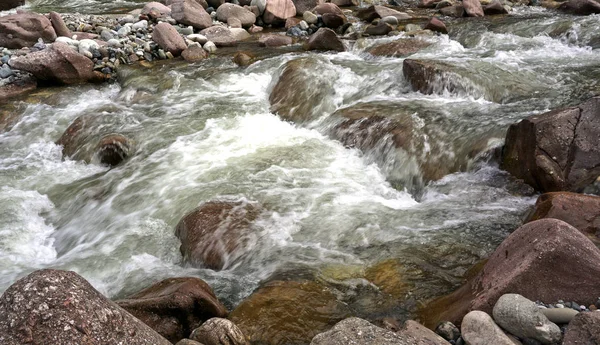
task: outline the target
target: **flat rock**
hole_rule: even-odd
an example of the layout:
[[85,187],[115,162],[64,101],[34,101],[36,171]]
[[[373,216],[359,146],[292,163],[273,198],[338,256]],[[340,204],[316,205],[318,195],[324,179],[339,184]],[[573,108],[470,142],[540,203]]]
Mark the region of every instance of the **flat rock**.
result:
[[199,33],[203,35],[209,40],[213,42],[216,46],[220,47],[227,46],[235,46],[238,41],[232,32],[232,30],[226,27],[222,26],[215,25],[215,26],[203,30]]
[[191,26],[199,30],[205,29],[213,25],[212,19],[201,4],[193,0],[175,0],[171,6],[172,11],[170,16],[179,23]]
[[595,311],[593,312],[580,313],[570,323],[564,336],[563,345],[595,345],[600,344],[600,311]]
[[187,46],[183,38],[171,24],[165,22],[161,22],[155,26],[152,34],[152,38],[160,47],[166,51],[171,52],[175,56],[180,56],[183,51],[187,49]]
[[268,34],[266,35],[262,35],[259,39],[259,45],[269,47],[276,47],[289,45],[293,43],[293,41],[291,37],[287,36],[272,34]]
[[21,12],[14,14],[0,17],[0,46],[11,49],[19,49],[25,47],[30,47],[37,43],[40,38],[47,42],[53,42],[57,37],[56,33],[50,20],[44,16],[39,14],[28,12]]
[[171,8],[159,2],[154,1],[146,4],[143,8],[141,14],[147,15],[151,13],[152,11],[156,11],[161,15],[170,15],[172,11]]
[[494,321],[490,315],[482,311],[472,311],[463,318],[461,326],[462,336],[467,345],[514,345],[514,343],[502,330]]
[[0,343],[5,345],[40,344],[67,345],[74,344],[88,344],[109,345],[118,344],[141,345],[170,345],[171,343],[156,332],[95,290],[85,279],[73,272],[46,269],[34,272],[19,280],[6,290],[0,299]]

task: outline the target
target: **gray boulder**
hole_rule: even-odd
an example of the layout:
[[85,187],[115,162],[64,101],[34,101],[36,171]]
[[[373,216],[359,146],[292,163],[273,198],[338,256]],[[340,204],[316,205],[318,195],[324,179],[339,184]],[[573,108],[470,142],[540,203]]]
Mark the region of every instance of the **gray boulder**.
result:
[[547,317],[540,310],[535,303],[524,297],[518,294],[505,294],[498,299],[493,309],[493,316],[495,321],[504,329],[512,334],[522,338],[530,338],[538,340],[543,344],[551,344],[559,342],[561,338],[560,328],[555,324],[549,321]]
[[482,311],[472,311],[464,317],[461,326],[462,336],[467,345],[514,345],[513,341],[509,338],[495,322],[490,315]]

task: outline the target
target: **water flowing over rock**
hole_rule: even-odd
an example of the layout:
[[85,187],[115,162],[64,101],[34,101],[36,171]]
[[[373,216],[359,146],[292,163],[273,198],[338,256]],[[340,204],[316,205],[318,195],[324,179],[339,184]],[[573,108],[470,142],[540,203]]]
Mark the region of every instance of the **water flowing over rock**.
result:
[[600,147],[595,139],[600,137],[600,97],[594,97],[577,107],[554,110],[543,114],[531,116],[509,127],[506,137],[506,142],[503,152],[502,167],[516,177],[522,179],[528,184],[541,192],[564,191],[579,191],[593,182],[600,176]]
[[213,24],[212,19],[203,6],[193,0],[175,0],[171,6],[172,11],[171,15],[177,22],[194,27],[196,29],[201,30],[212,26]]
[[[14,82],[6,85],[0,86],[0,101],[3,102],[16,98],[20,96],[26,95],[37,88],[37,82],[35,78],[31,75],[27,75],[14,81]],[[7,124],[6,125],[5,121],[0,120],[0,132],[5,129]]]
[[533,300],[539,300],[545,303],[553,303],[560,299],[575,301],[588,305],[594,302],[600,294],[600,250],[578,230],[563,221],[552,219],[543,219],[523,225],[513,232],[494,252],[484,266],[481,272],[452,294],[438,299],[428,304],[421,314],[427,325],[435,325],[440,320],[459,321],[469,310],[480,310],[489,313],[498,299],[505,293],[516,293]]
[[206,267],[216,270],[224,269],[230,266],[246,252],[253,239],[252,224],[259,214],[259,209],[251,203],[211,201],[204,204],[184,217],[176,227],[176,236],[181,239],[182,244],[180,249],[185,261],[195,266]]
[[490,3],[486,5],[483,9],[485,15],[495,15],[508,14],[508,12],[502,3],[498,0],[495,0]]
[[565,192],[555,192],[541,195],[536,202],[534,209],[525,222],[529,222],[545,218],[550,218],[559,219],[569,224],[588,236],[593,242],[600,245],[600,197],[575,193]]
[[563,345],[596,345],[600,343],[600,312],[596,311],[594,312],[579,313],[571,322],[568,327],[564,337]]
[[514,345],[514,343],[502,330],[494,321],[490,315],[482,311],[472,311],[463,318],[461,326],[462,336],[466,343],[470,345]]
[[187,46],[183,38],[171,24],[164,22],[162,22],[155,26],[152,36],[153,41],[155,41],[160,47],[166,51],[171,52],[175,56],[180,56],[183,51],[187,49]]
[[267,0],[264,13],[263,15],[263,19],[266,24],[278,25],[280,26],[284,24],[286,19],[296,16],[296,8],[292,0]]
[[65,43],[57,42],[49,48],[22,56],[12,58],[9,62],[11,67],[31,73],[37,79],[48,83],[65,84],[75,84],[79,83],[101,81],[99,77],[93,71],[93,62],[83,55],[76,52]]
[[37,43],[40,38],[47,42],[52,42],[57,38],[56,33],[49,19],[42,15],[34,13],[24,12],[0,17],[0,46],[11,49],[18,49],[24,47],[30,47]]
[[229,3],[225,3],[217,9],[217,18],[219,21],[226,22],[231,18],[235,18],[239,19],[243,27],[248,27],[252,26],[255,22],[256,18],[255,14],[245,8],[241,7],[241,6]]
[[343,43],[337,36],[333,30],[326,28],[320,28],[317,32],[310,36],[307,45],[307,50],[337,51],[341,52],[346,50]]
[[118,305],[146,324],[168,340],[174,343],[189,336],[193,330],[200,326],[203,322],[214,317],[223,317],[227,316],[227,310],[218,300],[210,286],[199,278],[187,277],[172,278],[161,281],[125,299],[115,301]]
[[16,282],[0,297],[0,341],[3,345],[42,344],[64,345],[77,344],[90,344],[107,345],[120,344],[143,345],[170,345],[171,343],[116,304],[103,296],[85,280],[74,272],[54,270],[38,270]]
[[190,339],[200,341],[205,345],[249,345],[242,331],[233,323],[227,319],[219,318],[211,318],[200,327],[194,330],[190,336]]
[[417,39],[407,38],[409,39],[400,39],[390,42],[375,46],[369,49],[369,53],[376,56],[397,57],[404,57],[415,53],[431,45],[430,43]]
[[510,333],[521,338],[529,338],[537,340],[544,344],[554,344],[560,342],[562,337],[560,329],[557,325],[549,321],[538,306],[530,300],[518,294],[505,294],[498,299],[493,309],[493,317],[497,324]]
[[239,327],[252,343],[258,343],[268,345],[300,344],[307,343],[317,334],[324,331],[349,315],[350,311],[344,303],[338,301],[334,293],[327,288],[315,282],[309,281],[296,282],[292,281],[272,281],[261,287],[245,300],[231,313],[229,318]]

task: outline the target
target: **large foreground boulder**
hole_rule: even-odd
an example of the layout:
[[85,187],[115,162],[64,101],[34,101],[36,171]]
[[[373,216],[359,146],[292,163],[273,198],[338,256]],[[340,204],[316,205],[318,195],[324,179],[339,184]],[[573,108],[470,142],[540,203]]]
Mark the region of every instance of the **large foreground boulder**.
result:
[[0,17],[0,46],[11,49],[19,49],[23,47],[29,47],[34,45],[40,38],[47,42],[53,42],[57,37],[54,29],[49,19],[42,15],[28,12],[14,14]]
[[570,323],[564,336],[563,345],[595,345],[600,344],[600,312],[598,311],[593,312],[579,313]]
[[261,287],[245,300],[231,313],[229,318],[239,327],[252,343],[267,345],[306,344],[317,334],[324,331],[343,319],[349,316],[350,311],[346,304],[338,301],[333,291],[315,282],[309,281],[273,281]]
[[490,314],[497,300],[506,293],[516,293],[532,300],[537,300],[547,303],[552,303],[560,299],[575,301],[587,305],[594,303],[600,294],[600,250],[581,232],[563,221],[555,219],[542,219],[524,225],[517,229],[496,249],[480,272],[463,286],[453,293],[429,303],[422,311],[421,315],[427,326],[434,327],[440,319],[458,323],[466,313],[472,310],[480,310]]
[[25,4],[25,0],[2,0],[4,1],[0,2],[0,11],[3,11],[12,9],[16,7],[21,6]]
[[0,343],[4,345],[42,344],[62,345],[83,344],[106,345],[122,344],[137,345],[167,345],[172,344],[156,332],[95,290],[85,279],[73,272],[54,270],[38,270],[21,279],[7,289],[0,299]]
[[585,195],[577,193],[563,192],[555,192],[541,195],[536,202],[533,212],[527,217],[526,223],[544,218],[550,218],[559,219],[569,224],[582,232],[586,235],[595,243],[600,245],[600,196]]
[[193,330],[200,326],[203,322],[214,317],[223,317],[227,316],[227,310],[218,300],[210,286],[200,279],[191,277],[183,277],[181,278],[170,278],[157,283],[125,299],[115,301],[118,305],[149,326],[170,341],[174,343],[189,336]]
[[254,232],[252,226],[259,214],[259,209],[253,204],[242,202],[211,201],[204,204],[188,214],[179,222],[176,228],[176,235],[182,243],[180,248],[184,261],[198,267],[204,267],[219,270],[229,267],[245,253],[253,240]]
[[171,6],[171,17],[180,23],[194,27],[196,29],[201,30],[209,27],[213,25],[212,19],[201,4],[193,0],[175,0]]
[[38,81],[57,84],[72,84],[102,81],[102,78],[93,72],[94,63],[85,56],[76,52],[66,44],[61,42],[56,42],[49,48],[22,56],[11,58],[9,65],[13,68],[31,73]]
[[509,127],[503,151],[502,168],[518,178],[522,179],[529,185],[542,192],[563,191],[579,191],[593,182],[600,176],[600,146],[597,141],[600,136],[600,97],[594,97],[577,107],[554,110],[543,114],[531,116]]

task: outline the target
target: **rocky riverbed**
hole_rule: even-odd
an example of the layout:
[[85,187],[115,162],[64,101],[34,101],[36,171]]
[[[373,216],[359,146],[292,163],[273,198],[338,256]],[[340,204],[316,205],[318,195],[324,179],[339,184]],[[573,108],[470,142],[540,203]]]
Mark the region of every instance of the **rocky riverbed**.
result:
[[7,1],[0,7],[0,72],[0,258],[0,344],[178,344],[182,345],[305,344],[508,344],[600,344],[600,160],[599,3],[589,0],[528,2],[461,0],[390,1],[316,0],[168,0],[161,2],[55,1]]

